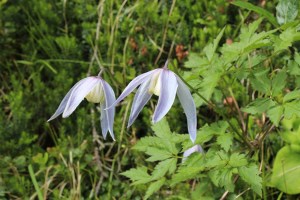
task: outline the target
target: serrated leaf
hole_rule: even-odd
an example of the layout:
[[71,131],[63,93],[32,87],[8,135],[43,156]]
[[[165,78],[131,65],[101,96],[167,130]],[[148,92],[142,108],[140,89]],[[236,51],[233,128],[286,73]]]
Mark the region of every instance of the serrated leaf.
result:
[[284,116],[289,119],[294,115],[300,117],[300,101],[298,100],[290,102],[284,104]]
[[168,171],[173,173],[174,171],[174,167],[176,170],[177,158],[172,158],[160,162],[155,166],[154,171],[153,171],[151,176],[151,180],[156,180],[161,178],[161,177],[165,176]]
[[247,183],[249,184],[252,190],[256,192],[259,196],[262,196],[262,179],[259,175],[260,172],[259,171],[257,166],[253,164],[252,164],[248,166],[243,166],[238,168],[239,174],[242,179]]
[[145,153],[150,156],[150,157],[145,160],[152,162],[157,161],[167,160],[166,159],[173,157],[172,153],[169,152],[169,151],[165,149],[161,149],[154,147],[149,147]]
[[171,186],[175,185],[177,183],[185,181],[191,179],[196,178],[199,174],[204,168],[203,166],[198,166],[200,167],[190,167],[182,168],[174,175],[173,176],[171,182]]
[[260,92],[267,94],[271,91],[271,81],[267,76],[269,69],[267,69],[265,70],[254,73],[255,74],[251,77],[250,78],[251,84],[253,88],[254,89]]
[[122,173],[120,174],[124,176],[125,176],[130,179],[133,183],[134,185],[138,184],[142,184],[147,183],[151,181],[151,177],[147,172],[147,168],[143,166],[144,167],[133,168],[129,170]]
[[162,187],[166,180],[165,178],[161,178],[161,179],[154,182],[150,184],[150,186],[148,188],[144,197],[144,199],[148,199],[152,194],[156,192]]
[[209,65],[209,63],[207,59],[208,58],[202,57],[199,55],[195,53],[190,53],[188,57],[188,59],[185,63],[185,67],[190,68],[202,68],[208,65]]
[[196,144],[202,144],[211,140],[215,135],[224,134],[228,127],[229,126],[227,122],[223,121],[219,121],[215,123],[210,124],[212,125],[207,125],[207,124],[201,127],[197,132],[197,137],[194,145],[188,138],[189,137],[185,137],[187,138],[182,144],[183,148],[183,152],[184,151],[193,146]]
[[276,14],[277,22],[282,25],[283,24],[293,21],[297,16],[298,15],[299,1],[297,0],[279,0],[279,2],[276,8],[277,13]]
[[171,138],[172,134],[172,133],[170,129],[169,125],[166,119],[167,118],[163,118],[163,119],[156,123],[151,126],[153,127],[151,127],[157,137],[167,139]]
[[275,96],[282,93],[282,91],[286,85],[286,81],[287,75],[285,71],[286,70],[281,70],[281,71],[276,74],[276,75],[272,80],[272,95]]
[[299,99],[300,97],[300,90],[295,90],[293,91],[288,93],[284,96],[283,101],[284,103],[290,101],[290,100]]
[[269,98],[258,98],[256,99],[245,107],[246,108],[242,108],[242,111],[245,112],[253,114],[260,114],[264,112],[270,108],[271,107],[275,106],[277,104],[274,101]]
[[[198,91],[205,99],[209,100],[211,97],[216,87],[217,86],[221,76],[221,73],[213,70],[212,68],[211,70],[207,70],[205,74],[201,75],[203,76],[203,78],[200,83]],[[193,96],[195,101],[196,107],[198,107],[204,104],[205,102],[199,95],[195,94]]]
[[234,153],[230,156],[228,164],[232,167],[239,167],[244,166],[248,164],[247,160],[244,154]]
[[276,105],[276,106],[270,108],[267,112],[267,116],[269,117],[273,124],[276,124],[274,125],[278,126],[282,115],[283,115],[284,107],[280,105]]
[[209,62],[211,62],[215,53],[221,38],[222,38],[223,35],[225,30],[225,26],[220,32],[216,38],[217,39],[214,39],[213,43],[210,44],[206,46],[203,50],[204,51]]
[[217,137],[217,144],[219,144],[227,153],[230,148],[232,144],[233,140],[233,135],[229,133],[224,133],[226,134],[222,134]]
[[232,179],[234,172],[235,174],[237,170],[234,168],[224,168],[221,170],[213,170],[209,172],[209,176],[214,184],[217,186],[225,187],[229,192],[233,192],[235,187]]

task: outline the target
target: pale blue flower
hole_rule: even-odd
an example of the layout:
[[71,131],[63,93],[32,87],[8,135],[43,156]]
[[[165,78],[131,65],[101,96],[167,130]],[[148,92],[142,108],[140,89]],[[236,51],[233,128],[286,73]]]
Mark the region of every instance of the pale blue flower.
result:
[[204,153],[203,149],[202,148],[199,144],[197,144],[190,148],[185,151],[184,150],[183,157],[182,162],[183,162],[192,154],[196,152],[200,153]]
[[49,122],[61,114],[64,119],[73,113],[73,112],[85,97],[89,102],[96,103],[100,103],[101,115],[100,119],[102,131],[102,134],[105,139],[109,130],[111,137],[115,140],[114,138],[113,127],[115,111],[115,108],[113,107],[109,109],[104,109],[109,106],[116,100],[114,92],[110,85],[99,76],[92,77],[88,77],[81,80],[72,87],[63,99],[58,108],[51,118],[47,121]]
[[135,88],[139,86],[139,87],[133,101],[130,115],[128,124],[128,128],[134,122],[141,110],[149,100],[153,94],[159,96],[158,102],[152,119],[153,123],[160,121],[166,114],[170,109],[175,99],[176,93],[183,108],[187,118],[188,128],[190,139],[194,142],[196,138],[197,121],[196,110],[195,104],[192,96],[188,88],[180,78],[174,73],[167,68],[167,61],[163,68],[153,70],[149,72],[140,75],[131,81],[118,98],[111,106],[114,106],[131,93]]

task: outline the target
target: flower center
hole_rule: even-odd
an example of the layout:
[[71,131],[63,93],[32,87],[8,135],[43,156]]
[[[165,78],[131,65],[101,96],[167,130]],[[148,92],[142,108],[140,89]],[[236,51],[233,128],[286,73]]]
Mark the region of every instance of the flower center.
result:
[[101,83],[98,83],[86,96],[87,101],[94,103],[102,103],[104,100],[104,95],[105,97]]
[[151,78],[149,89],[149,93],[154,94],[158,96],[160,95],[161,83],[160,75],[162,71],[163,70],[159,70],[153,74]]

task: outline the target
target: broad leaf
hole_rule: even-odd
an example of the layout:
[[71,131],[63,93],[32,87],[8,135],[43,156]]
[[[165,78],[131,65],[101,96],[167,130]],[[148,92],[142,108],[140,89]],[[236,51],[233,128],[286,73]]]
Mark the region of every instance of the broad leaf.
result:
[[271,179],[271,185],[288,194],[299,194],[300,192],[300,183],[299,179],[300,175],[300,152],[295,152],[290,146],[286,146],[279,150],[279,151],[276,156],[274,164],[273,171]]
[[277,10],[276,17],[279,24],[285,24],[285,23],[293,21],[297,17],[298,13],[299,4],[299,0],[279,0],[279,2],[277,6],[276,7],[276,12]]

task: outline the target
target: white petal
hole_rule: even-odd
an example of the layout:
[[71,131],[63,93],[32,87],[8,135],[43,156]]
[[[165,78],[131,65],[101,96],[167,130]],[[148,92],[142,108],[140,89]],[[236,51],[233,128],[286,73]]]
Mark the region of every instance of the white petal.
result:
[[157,70],[159,69],[155,69],[155,70],[150,71],[146,73],[142,74],[138,76],[129,83],[122,93],[118,98],[109,108],[111,108],[111,107],[116,105],[117,104],[127,96],[138,86],[146,80],[144,79],[150,76]]
[[151,98],[152,94],[150,94],[148,90],[149,90],[151,78],[151,76],[145,78],[149,80],[145,80],[145,82],[141,84],[135,96],[133,101],[130,115],[128,125],[127,127],[130,127],[135,120],[142,109],[149,100]]
[[111,137],[112,137],[114,141],[115,139],[113,131],[113,128],[115,112],[115,107],[111,107],[110,109],[104,109],[107,107],[113,104],[114,101],[116,100],[114,92],[110,85],[106,82],[107,81],[102,80],[103,89],[105,96],[105,104],[101,105],[101,115],[103,115],[103,118],[106,118],[102,121],[101,119],[102,134],[105,140],[107,133],[107,129],[110,133]]
[[75,88],[79,85],[81,81],[80,81],[74,85],[68,92],[61,102],[59,106],[55,112],[51,117],[52,118],[48,119],[48,122],[54,119],[61,114],[62,114],[65,108],[71,94],[74,88]]
[[62,116],[64,118],[69,116],[77,107],[85,97],[95,86],[101,82],[99,78],[95,77],[87,77],[79,82],[79,83],[72,91],[70,95],[67,103]]
[[184,150],[183,158],[183,162],[185,161],[187,157],[189,157],[192,153],[197,152],[202,153],[204,152],[201,146],[197,144],[190,148],[185,151]]
[[157,122],[163,118],[170,109],[173,103],[175,98],[178,85],[177,82],[175,74],[169,70],[165,69],[163,69],[160,76],[161,80],[161,87],[160,94],[157,106],[154,113],[153,117],[153,121],[154,123]]
[[194,143],[196,139],[197,123],[196,107],[192,96],[188,88],[181,79],[177,76],[176,76],[178,83],[178,89],[177,94],[181,104],[184,110],[186,117],[187,117],[188,129],[189,134],[192,141]]

